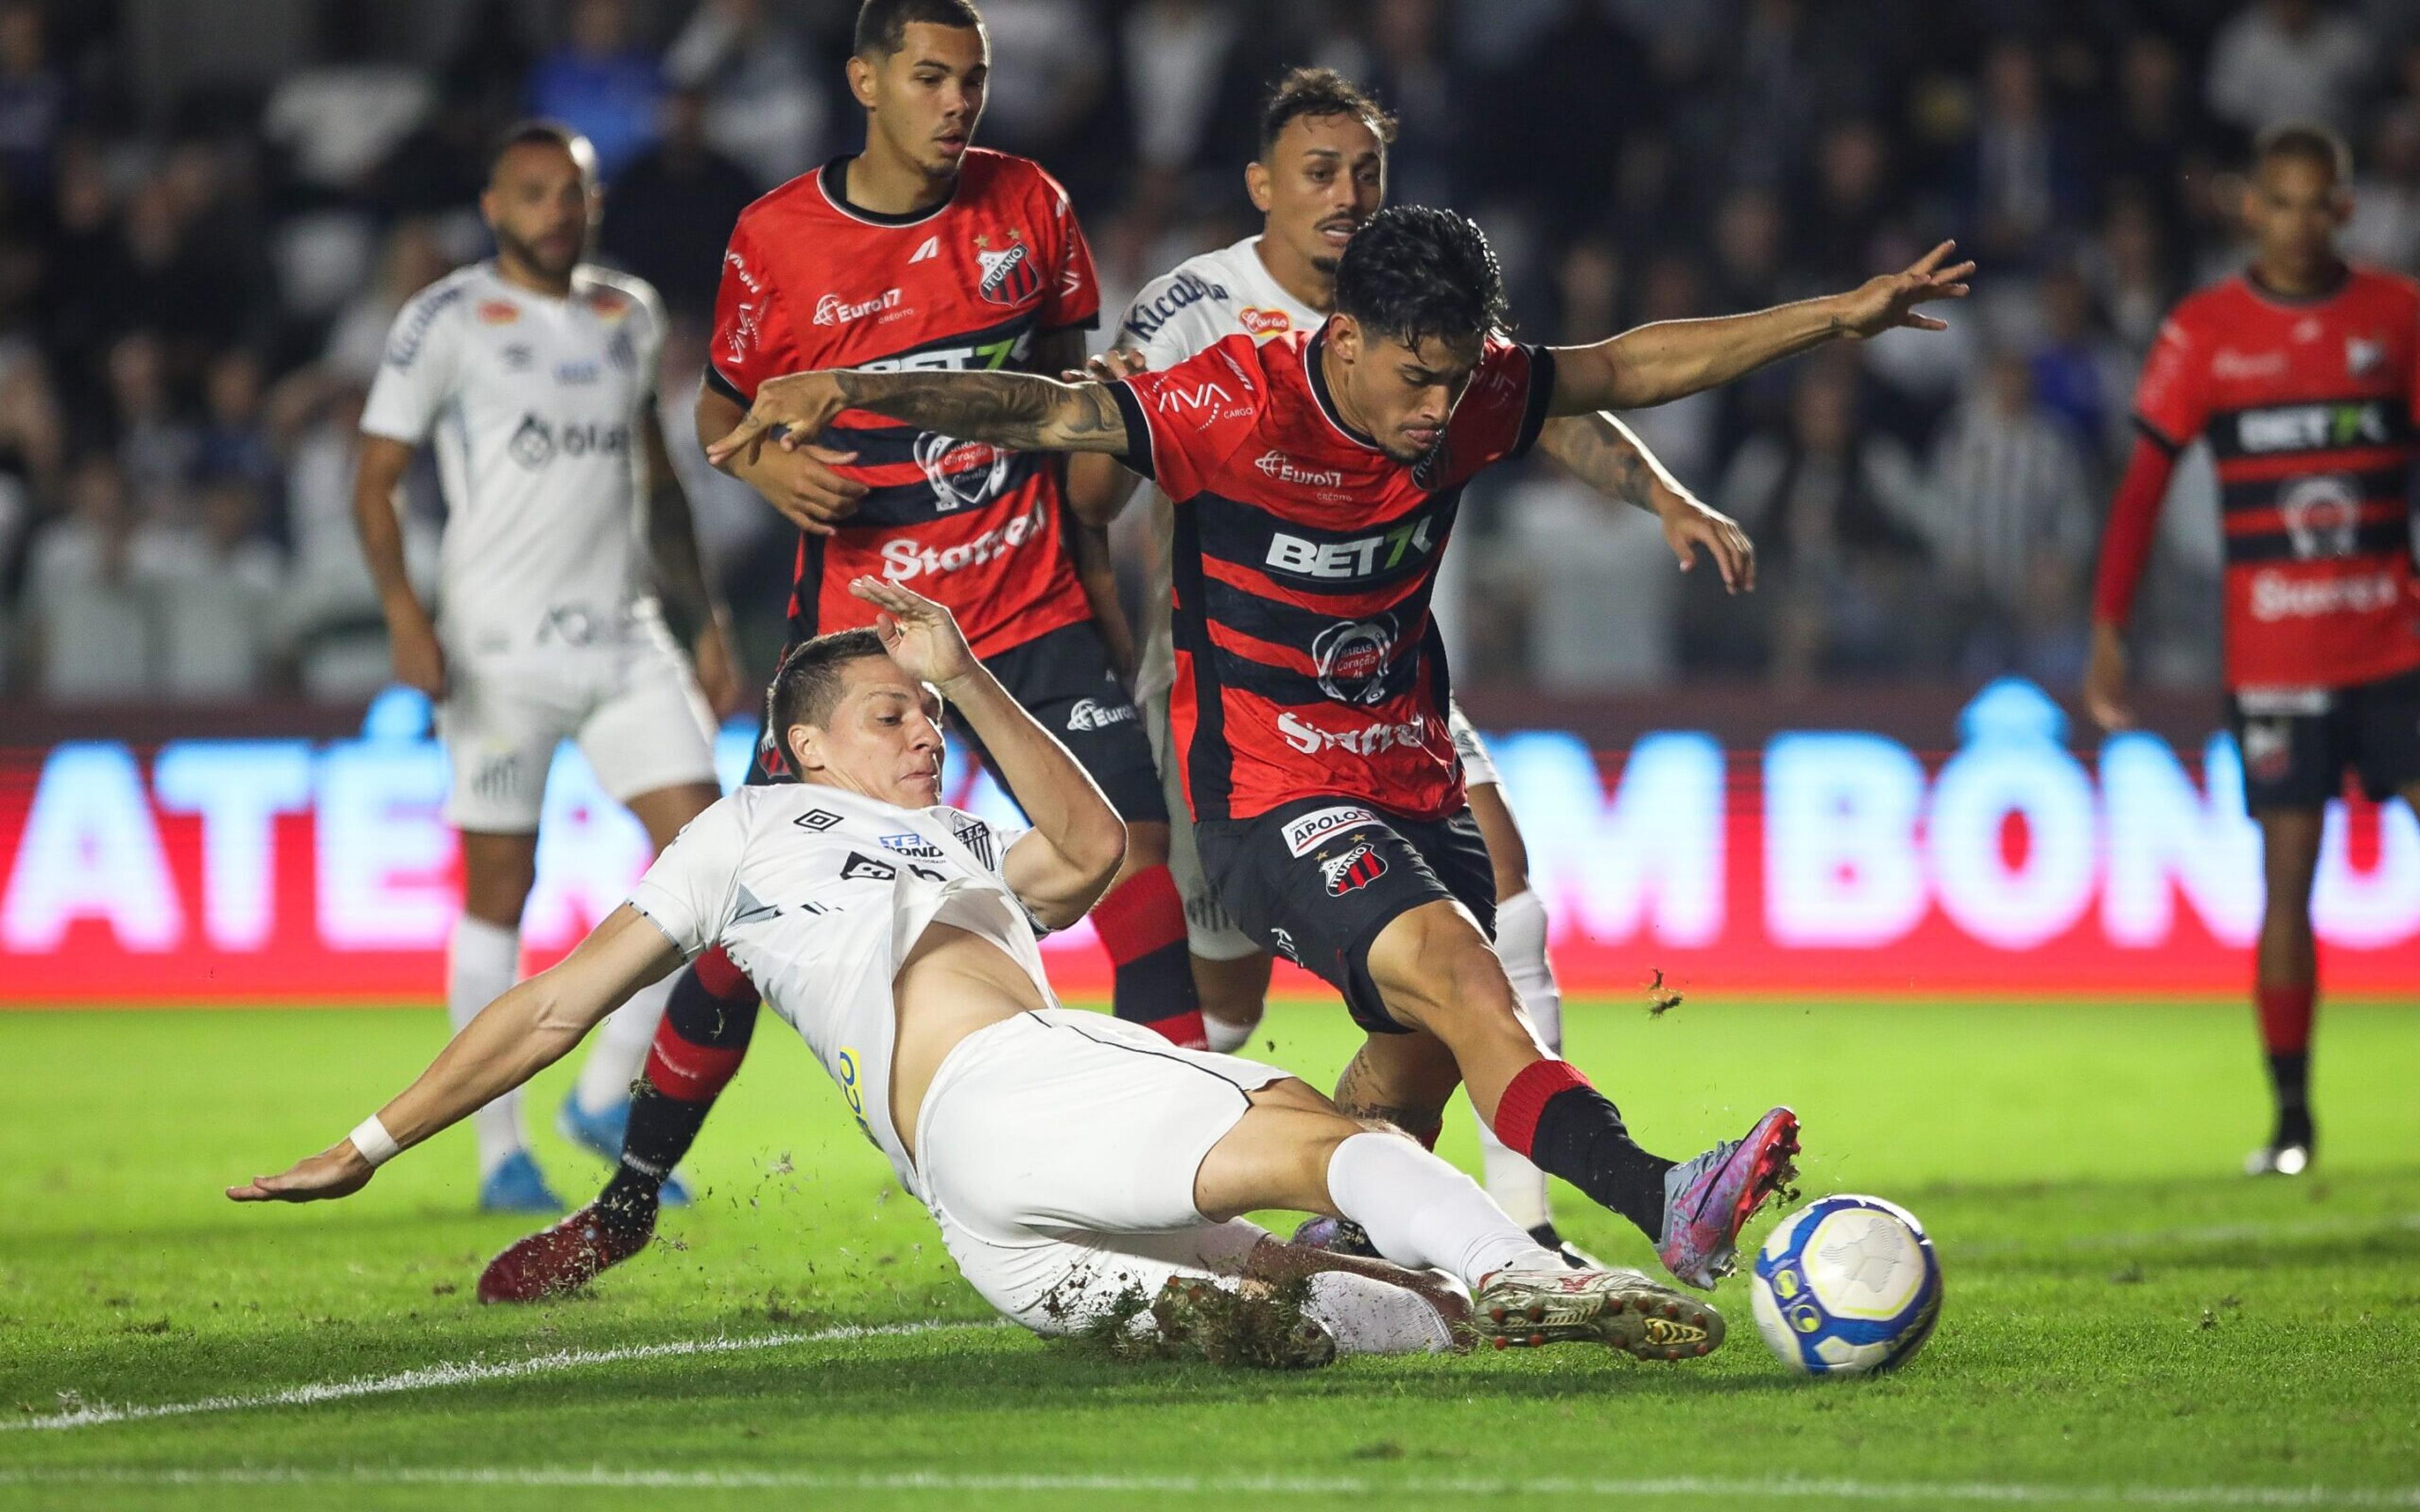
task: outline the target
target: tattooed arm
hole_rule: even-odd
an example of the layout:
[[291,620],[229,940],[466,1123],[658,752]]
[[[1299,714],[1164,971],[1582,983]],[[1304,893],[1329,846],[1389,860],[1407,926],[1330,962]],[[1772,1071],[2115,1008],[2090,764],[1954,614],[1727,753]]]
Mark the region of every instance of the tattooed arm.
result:
[[959,439],[984,441],[1018,450],[1126,454],[1126,427],[1107,386],[1096,383],[1069,384],[1038,376],[1002,372],[884,373],[836,370],[786,375],[760,384],[754,403],[740,424],[706,450],[717,466],[742,451],[752,453],[777,425],[786,429],[779,443],[788,449],[806,443],[844,410],[861,409]]
[[1752,591],[1755,583],[1754,548],[1744,531],[1730,517],[1703,503],[1678,482],[1619,419],[1606,412],[1549,419],[1539,433],[1538,448],[1606,499],[1633,505],[1656,515],[1683,572],[1693,569],[1697,548],[1702,547],[1715,563],[1728,592]]

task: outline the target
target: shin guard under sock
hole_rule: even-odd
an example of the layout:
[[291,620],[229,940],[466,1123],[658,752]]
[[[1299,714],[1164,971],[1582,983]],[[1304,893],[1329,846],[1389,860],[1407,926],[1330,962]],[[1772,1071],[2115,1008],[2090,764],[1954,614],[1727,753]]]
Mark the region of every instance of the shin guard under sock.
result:
[[1099,900],[1090,918],[1113,964],[1113,1011],[1118,1017],[1147,1026],[1175,1044],[1189,1048],[1208,1047],[1187,945],[1187,935],[1182,900],[1168,866],[1160,865],[1139,870]]
[[1514,1077],[1499,1101],[1494,1125],[1499,1139],[1543,1170],[1573,1183],[1597,1202],[1629,1219],[1652,1240],[1661,1242],[1666,1201],[1664,1176],[1675,1164],[1645,1150],[1630,1137],[1616,1107],[1567,1062],[1549,1058],[1532,1062]]

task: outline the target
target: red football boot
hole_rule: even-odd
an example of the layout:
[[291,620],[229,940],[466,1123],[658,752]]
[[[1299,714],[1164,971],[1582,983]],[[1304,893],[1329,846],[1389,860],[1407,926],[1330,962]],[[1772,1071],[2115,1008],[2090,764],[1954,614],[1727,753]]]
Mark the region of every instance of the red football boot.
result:
[[606,1270],[638,1254],[652,1238],[653,1218],[638,1232],[610,1227],[597,1219],[597,1204],[591,1203],[552,1226],[516,1242],[491,1260],[480,1276],[476,1294],[483,1304],[503,1302],[528,1303],[576,1291]]

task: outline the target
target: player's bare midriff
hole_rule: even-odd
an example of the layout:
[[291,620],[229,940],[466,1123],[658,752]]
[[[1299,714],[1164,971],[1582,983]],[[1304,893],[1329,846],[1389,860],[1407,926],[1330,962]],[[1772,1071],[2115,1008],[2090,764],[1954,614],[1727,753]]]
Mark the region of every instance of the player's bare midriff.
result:
[[1019,964],[996,944],[964,929],[936,921],[926,926],[892,980],[898,1031],[892,1054],[890,1093],[892,1125],[911,1160],[917,1155],[912,1142],[923,1100],[937,1072],[958,1043],[976,1031],[1021,1012],[1041,1011],[1052,1006]]

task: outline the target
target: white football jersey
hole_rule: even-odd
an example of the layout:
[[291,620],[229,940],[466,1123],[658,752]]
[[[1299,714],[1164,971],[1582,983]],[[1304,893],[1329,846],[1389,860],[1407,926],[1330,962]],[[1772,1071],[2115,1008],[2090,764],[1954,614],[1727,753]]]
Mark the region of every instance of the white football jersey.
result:
[[[1171,367],[1230,336],[1245,332],[1263,342],[1296,331],[1313,330],[1325,323],[1325,316],[1294,299],[1272,276],[1259,255],[1257,235],[1218,251],[1196,255],[1143,287],[1127,310],[1112,347],[1140,352],[1152,371]],[[1137,703],[1146,703],[1173,684],[1171,612],[1174,517],[1172,502],[1156,485],[1145,484],[1152,557],[1145,604],[1146,622],[1135,692]]]
[[433,440],[448,517],[442,541],[438,621],[449,648],[473,653],[617,646],[642,620],[657,618],[643,549],[644,467],[637,425],[652,397],[667,322],[659,295],[641,279],[583,265],[573,272],[571,297],[559,301],[510,284],[488,262],[463,268],[412,297],[398,314],[360,423],[364,432],[412,444]]
[[779,1015],[797,1030],[841,1089],[861,1129],[890,1160],[903,1185],[925,1198],[892,1119],[888,1092],[897,1022],[892,980],[927,925],[943,921],[994,942],[1022,966],[1048,1004],[1054,1005],[1030,918],[1003,878],[1005,852],[1025,831],[1002,832],[974,815],[945,806],[911,810],[816,783],[741,787],[697,815],[648,870],[628,900],[690,958],[719,942]]

